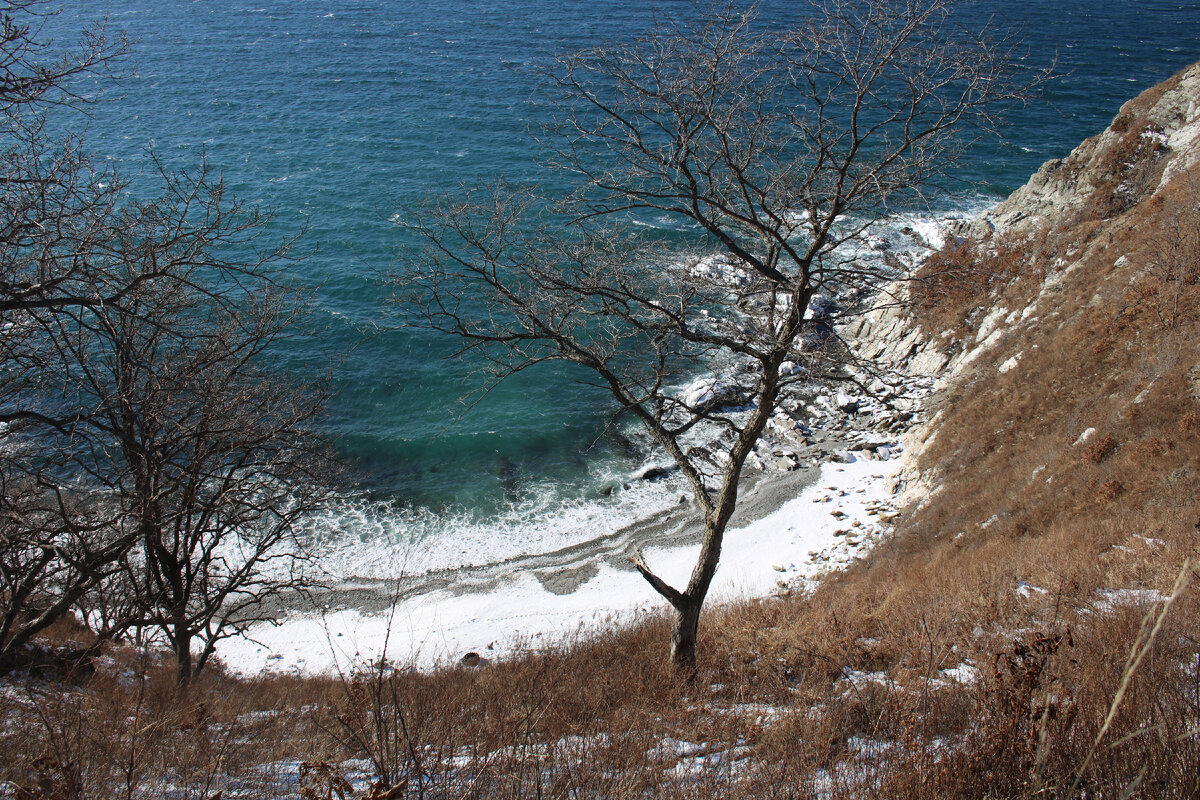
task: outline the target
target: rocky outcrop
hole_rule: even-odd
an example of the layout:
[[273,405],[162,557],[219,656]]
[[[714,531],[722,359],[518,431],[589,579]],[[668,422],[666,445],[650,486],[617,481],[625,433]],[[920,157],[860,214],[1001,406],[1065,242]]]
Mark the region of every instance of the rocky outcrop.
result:
[[932,394],[954,382],[975,380],[987,375],[1015,370],[1022,355],[1002,346],[1010,331],[1037,324],[1064,283],[1080,271],[1090,254],[1089,240],[1096,248],[1113,239],[1103,226],[1115,224],[1137,225],[1123,213],[1164,192],[1174,179],[1200,164],[1200,62],[1124,104],[1108,129],[1077,146],[1066,158],[1047,161],[1027,183],[1002,202],[971,221],[955,224],[949,233],[981,242],[1028,240],[1036,234],[1070,235],[1072,242],[1041,278],[1041,284],[1019,307],[1007,308],[997,299],[995,307],[979,309],[970,319],[972,330],[956,335],[923,335],[907,308],[907,288],[901,281],[886,288],[877,307],[841,330],[859,355],[885,372],[907,376],[908,385],[933,387],[930,397],[917,397],[913,424],[903,439],[906,463],[905,495],[908,500],[927,499],[936,489],[934,480],[915,471],[921,452],[937,435],[940,415],[924,418],[920,406],[931,407],[937,400]]
[[1046,161],[1026,185],[972,223],[967,231],[977,239],[996,234],[1026,234],[1033,230],[1086,216],[1110,216],[1131,207],[1159,190],[1173,178],[1200,161],[1200,64],[1195,64],[1163,83],[1124,104],[1110,126],[1103,132],[1084,141],[1065,158]]
[[[924,448],[937,436],[939,417],[927,413],[939,391],[958,382],[1016,369],[1021,353],[1001,352],[1010,331],[1038,322],[1040,298],[1054,293],[1088,253],[1066,247],[1064,256],[1044,275],[1040,293],[1023,303],[979,308],[969,319],[968,330],[933,334],[920,328],[911,314],[908,283],[902,279],[882,287],[875,295],[875,307],[836,326],[836,339],[848,344],[853,356],[850,382],[832,385],[789,380],[775,414],[747,463],[761,472],[785,472],[831,460],[892,455],[902,449],[909,469],[899,486],[910,498],[931,493],[929,480],[918,475],[915,466]],[[1200,162],[1200,63],[1125,104],[1107,130],[1085,141],[1065,158],[1047,161],[1029,181],[1001,203],[972,220],[947,220],[936,237],[922,237],[911,229],[904,232],[923,250],[937,246],[942,235],[984,242],[1027,238],[1036,233],[1115,217],[1159,191],[1175,176]],[[735,414],[743,409],[747,394],[738,386],[736,368],[727,375],[701,377],[681,391],[682,402],[704,413],[718,410]],[[743,271],[727,259],[709,258],[687,265],[691,276],[737,288],[748,280]],[[809,317],[832,323],[840,306],[821,296],[810,306]],[[788,361],[780,374],[800,378],[804,369]],[[639,477],[654,479],[665,475],[655,467]],[[693,445],[694,455],[706,451],[707,442]],[[871,245],[876,250],[887,249],[883,241]]]

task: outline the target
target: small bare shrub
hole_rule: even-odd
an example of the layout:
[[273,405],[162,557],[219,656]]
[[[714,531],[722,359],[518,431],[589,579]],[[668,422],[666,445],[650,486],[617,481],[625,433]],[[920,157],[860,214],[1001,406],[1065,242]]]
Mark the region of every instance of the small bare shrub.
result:
[[300,795],[303,800],[339,800],[345,800],[353,788],[334,766],[324,762],[313,763],[306,762],[299,764],[299,775]]
[[1111,433],[1106,433],[1094,438],[1085,444],[1080,452],[1081,459],[1092,464],[1098,464],[1105,460],[1116,448],[1115,440]]
[[1036,275],[1039,282],[1044,276],[1042,251],[1049,247],[1045,234],[1039,234],[1008,239],[975,241],[966,238],[954,241],[929,257],[913,277],[911,292],[915,315],[920,326],[926,333],[935,334],[948,329],[961,336],[966,334],[970,315],[979,309],[997,304],[999,294],[1027,275]]

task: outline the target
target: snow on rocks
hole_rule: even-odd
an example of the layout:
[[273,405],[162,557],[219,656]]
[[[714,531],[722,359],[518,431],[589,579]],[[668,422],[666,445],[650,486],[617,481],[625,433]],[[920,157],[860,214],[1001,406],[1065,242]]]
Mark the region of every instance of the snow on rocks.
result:
[[816,294],[810,300],[807,308],[806,319],[811,320],[826,320],[832,317],[841,310],[839,303],[830,296],[823,294]]
[[728,406],[735,407],[743,405],[746,401],[745,393],[740,387],[725,382],[715,377],[705,376],[695,380],[679,392],[679,400],[687,406],[705,412]]
[[838,409],[847,412],[854,412],[858,410],[861,404],[861,399],[853,396],[845,392],[839,392],[836,396],[835,402]]
[[998,307],[986,315],[980,323],[975,338],[975,343],[980,343],[986,341],[1002,322],[1009,313],[1009,309],[1002,307]]
[[693,277],[710,284],[721,285],[734,289],[740,289],[748,287],[751,282],[750,274],[734,259],[730,256],[725,254],[713,254],[700,258],[688,268],[689,274]]

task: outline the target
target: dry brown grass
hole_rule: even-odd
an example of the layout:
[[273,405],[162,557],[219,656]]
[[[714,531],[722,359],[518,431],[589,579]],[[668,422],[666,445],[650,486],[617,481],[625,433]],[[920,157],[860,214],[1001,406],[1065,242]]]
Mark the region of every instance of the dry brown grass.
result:
[[[432,674],[370,668],[343,681],[272,678],[246,684],[215,673],[178,697],[169,664],[123,662],[116,673],[104,669],[78,690],[38,684],[7,695],[4,778],[27,789],[29,798],[112,797],[304,796],[368,796],[404,784],[406,796],[502,798],[567,797],[802,797],[818,790],[833,797],[856,797],[869,790],[891,797],[1033,797],[1046,786],[1060,793],[1076,776],[1110,707],[1146,609],[1102,603],[1090,586],[1158,584],[1161,558],[1173,560],[1189,548],[1177,542],[1081,559],[1078,548],[1092,536],[1117,538],[1111,530],[1074,531],[1066,524],[1043,536],[982,536],[970,546],[936,535],[921,543],[901,539],[805,598],[767,600],[718,610],[705,621],[701,668],[693,680],[680,682],[662,665],[663,621],[609,633],[561,651],[533,655],[478,670],[449,670]],[[1195,787],[1196,739],[1186,733],[1200,721],[1195,692],[1200,602],[1194,590],[1182,596],[1134,677],[1100,752],[1084,776],[1088,786],[1145,787],[1132,796],[1189,796]],[[978,669],[978,682],[958,684],[942,671],[967,663]],[[663,747],[668,738],[694,744],[693,757],[680,758]],[[1049,590],[1018,597],[1015,575]],[[311,763],[303,789],[291,760]]]
[[287,747],[318,747],[311,726],[292,714],[307,693],[302,682],[282,678],[244,684],[236,683],[217,672],[201,678],[187,695],[180,695],[170,661],[150,654],[119,651],[103,658],[97,672],[73,687],[33,680],[10,684],[0,703],[5,724],[0,742],[7,756],[0,767],[0,778],[16,798],[168,797],[210,798],[232,773],[264,793],[281,788],[268,766],[285,751],[283,736],[290,741]]
[[980,310],[1000,305],[1019,308],[1028,297],[1035,283],[1024,279],[1034,275],[1038,281],[1044,279],[1065,246],[1060,236],[1041,231],[1033,235],[987,239],[982,241],[967,239],[955,241],[931,256],[912,278],[911,295],[917,322],[926,335],[950,334],[957,338],[973,334]]

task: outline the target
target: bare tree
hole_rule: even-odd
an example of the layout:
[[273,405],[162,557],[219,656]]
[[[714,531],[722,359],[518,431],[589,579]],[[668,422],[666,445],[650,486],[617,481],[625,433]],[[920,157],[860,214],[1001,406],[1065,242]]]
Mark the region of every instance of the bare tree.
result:
[[317,387],[290,382],[271,372],[267,359],[292,331],[303,308],[280,281],[289,243],[260,249],[265,220],[259,213],[226,198],[222,184],[203,171],[194,176],[164,176],[167,191],[153,202],[127,204],[117,213],[102,250],[92,253],[92,268],[124,288],[118,303],[60,309],[44,318],[46,338],[56,349],[63,383],[87,434],[87,447],[71,451],[86,486],[102,487],[117,513],[114,525],[133,545],[119,561],[118,582],[133,599],[129,618],[110,620],[111,630],[132,627],[158,629],[176,654],[182,684],[206,663],[218,641],[261,619],[261,605],[269,596],[304,585],[302,548],[296,537],[297,527],[326,496],[330,465],[314,427],[322,412],[325,394]]
[[32,636],[45,629],[100,580],[128,543],[112,535],[104,505],[66,488],[71,470],[55,443],[71,435],[76,421],[54,404],[29,405],[22,398],[54,377],[49,354],[29,315],[42,311],[99,302],[111,288],[92,280],[84,258],[98,223],[111,209],[122,184],[91,169],[74,139],[56,140],[46,132],[44,119],[48,109],[75,108],[88,102],[75,87],[82,78],[111,78],[110,68],[126,49],[123,40],[109,41],[101,28],[85,31],[74,49],[59,52],[39,37],[39,27],[50,11],[38,0],[16,0],[0,4],[0,670],[8,669]]
[[0,8],[0,136],[4,136],[0,180],[0,577],[0,672],[14,667],[28,641],[72,608],[82,609],[105,638],[134,630],[163,638],[175,652],[183,684],[208,661],[218,641],[264,617],[263,601],[303,583],[303,551],[295,537],[297,526],[326,495],[332,464],[313,429],[323,409],[324,389],[282,378],[269,362],[283,340],[296,333],[303,299],[284,282],[292,241],[267,242],[267,217],[230,197],[203,164],[193,175],[158,169],[163,191],[151,201],[131,201],[120,175],[94,169],[76,140],[50,137],[41,112],[45,107],[80,102],[65,81],[106,67],[112,54],[100,32],[85,33],[79,53],[42,64],[34,33],[40,4],[18,1]]
[[76,88],[78,79],[86,77],[111,76],[110,69],[127,48],[124,38],[110,39],[102,25],[82,31],[76,45],[68,51],[55,51],[51,43],[41,38],[41,27],[46,18],[57,13],[45,0],[3,0],[0,4],[0,116],[4,116],[6,123],[14,122],[13,115],[27,113],[31,110],[49,105],[77,106],[88,99]]
[[218,641],[261,619],[263,600],[303,584],[303,550],[296,538],[297,527],[326,496],[333,465],[315,430],[326,396],[321,388],[284,379],[270,369],[269,359],[283,339],[295,333],[301,298],[281,282],[290,242],[261,248],[265,218],[225,195],[223,185],[202,170],[194,176],[164,174],[165,192],[153,201],[105,205],[85,249],[73,238],[69,256],[85,265],[94,302],[44,303],[15,312],[22,380],[7,390],[3,408],[9,421],[3,453],[6,531],[0,553],[0,576],[6,581],[4,647],[15,648],[74,605],[92,605],[89,594],[102,591],[107,599],[97,614],[107,637],[132,629],[159,631],[176,653],[182,683],[206,663]]
[[[699,555],[686,586],[672,587],[638,557],[634,566],[677,613],[669,657],[678,668],[694,667],[699,615],[717,566],[746,460],[775,410],[782,387],[820,353],[803,342],[818,316],[812,299],[833,287],[873,286],[883,277],[879,269],[856,261],[851,248],[882,215],[918,199],[923,186],[950,167],[976,134],[991,132],[1000,106],[1023,95],[1008,39],[957,25],[953,0],[818,0],[800,7],[786,28],[735,8],[713,13],[697,24],[669,22],[629,46],[602,47],[559,58],[546,72],[557,117],[543,136],[550,167],[575,182],[570,196],[546,198],[535,190],[499,185],[433,204],[413,225],[430,245],[420,262],[398,277],[418,304],[424,324],[462,339],[466,350],[487,360],[498,379],[551,359],[572,362],[589,371],[681,469],[704,521]],[[698,361],[736,361],[742,384],[734,394],[678,391],[679,378]],[[681,221],[692,251],[638,233],[629,223],[648,213]]]
[[1175,330],[1181,317],[1185,318],[1188,306],[1187,300],[1192,288],[1200,282],[1200,191],[1194,190],[1185,194],[1178,203],[1179,208],[1166,218],[1159,233],[1152,239],[1146,280],[1131,290],[1146,300],[1154,311],[1164,329]]

